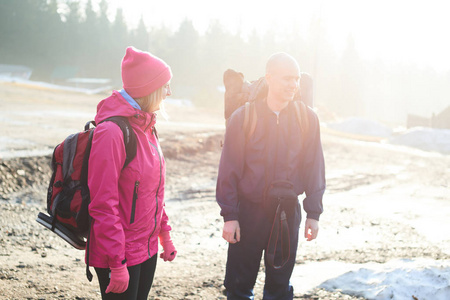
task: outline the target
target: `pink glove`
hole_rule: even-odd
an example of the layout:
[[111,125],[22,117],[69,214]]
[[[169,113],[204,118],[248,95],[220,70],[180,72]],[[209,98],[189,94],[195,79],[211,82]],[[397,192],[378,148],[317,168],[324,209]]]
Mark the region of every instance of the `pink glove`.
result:
[[164,250],[160,255],[160,259],[161,258],[165,261],[172,261],[175,257],[177,253],[177,252],[173,244],[172,240],[168,231],[164,232],[163,232],[159,234],[160,243]]
[[126,264],[122,266],[117,268],[109,268],[111,269],[110,278],[110,282],[106,290],[106,293],[112,292],[115,293],[122,293],[126,291],[128,287],[129,281],[129,272],[128,272]]

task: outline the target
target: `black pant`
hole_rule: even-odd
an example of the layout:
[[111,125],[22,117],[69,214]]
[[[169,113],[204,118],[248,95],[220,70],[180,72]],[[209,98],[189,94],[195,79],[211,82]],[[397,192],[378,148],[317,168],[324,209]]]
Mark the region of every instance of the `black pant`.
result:
[[280,269],[276,269],[267,262],[266,251],[273,220],[269,220],[265,212],[260,203],[253,203],[246,201],[240,201],[239,221],[241,233],[241,241],[235,244],[229,244],[228,255],[225,280],[224,284],[227,290],[227,298],[234,300],[254,299],[253,289],[258,273],[263,252],[264,252],[265,272],[265,282],[263,299],[289,300],[293,298],[293,288],[290,283],[290,279],[295,263],[298,241],[299,227],[301,219],[301,215],[300,204],[297,204],[288,218],[289,229],[290,233],[290,257],[286,264]]
[[107,300],[141,300],[147,299],[152,285],[157,261],[157,256],[156,254],[146,261],[138,265],[128,267],[128,270],[130,278],[128,288],[124,293],[118,294],[111,292],[107,294],[105,292],[110,280],[110,268],[95,268],[99,281],[102,299]]

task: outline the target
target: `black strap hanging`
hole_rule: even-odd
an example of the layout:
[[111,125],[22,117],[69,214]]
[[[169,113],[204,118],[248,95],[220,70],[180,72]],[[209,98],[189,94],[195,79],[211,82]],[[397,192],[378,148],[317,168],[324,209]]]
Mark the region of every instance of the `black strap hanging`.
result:
[[[275,215],[269,212],[269,216],[273,216],[273,223],[266,251],[267,263],[276,269],[280,269],[286,264],[290,257],[290,237],[288,221],[286,211],[292,209],[292,203],[296,204],[298,200],[293,188],[293,185],[289,179],[292,167],[290,164],[290,147],[293,121],[290,107],[288,107],[288,125],[286,145],[283,163],[286,171],[286,179],[282,180],[277,180],[269,183],[269,157],[268,150],[266,150],[266,158],[265,175],[266,189],[264,197],[267,198],[263,201],[268,202],[269,210],[273,211],[276,206]],[[277,257],[277,245],[280,244],[281,252],[281,259],[278,260],[279,254]],[[272,168],[276,170],[276,165]]]

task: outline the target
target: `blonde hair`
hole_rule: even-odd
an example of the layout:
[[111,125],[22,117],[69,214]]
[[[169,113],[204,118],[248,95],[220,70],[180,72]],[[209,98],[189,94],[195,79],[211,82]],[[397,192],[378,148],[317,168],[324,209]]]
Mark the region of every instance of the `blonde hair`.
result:
[[164,86],[159,87],[157,90],[146,96],[136,99],[136,101],[139,105],[140,106],[142,111],[148,112],[152,112],[156,110],[163,99],[162,92]]
[[149,112],[153,112],[157,110],[159,110],[160,111],[162,116],[167,120],[168,116],[165,110],[164,104],[163,101],[163,93],[164,85],[159,88],[150,94],[146,96],[136,99],[135,99],[141,108],[142,111]]

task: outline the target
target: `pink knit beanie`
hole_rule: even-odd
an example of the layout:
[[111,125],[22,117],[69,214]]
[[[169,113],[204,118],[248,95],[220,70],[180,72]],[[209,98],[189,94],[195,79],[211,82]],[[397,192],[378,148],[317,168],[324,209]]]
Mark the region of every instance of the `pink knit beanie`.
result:
[[121,69],[123,86],[125,90],[131,97],[137,99],[149,95],[168,82],[172,77],[171,69],[164,61],[153,55],[148,52],[141,51],[133,47],[128,47],[122,61]]

